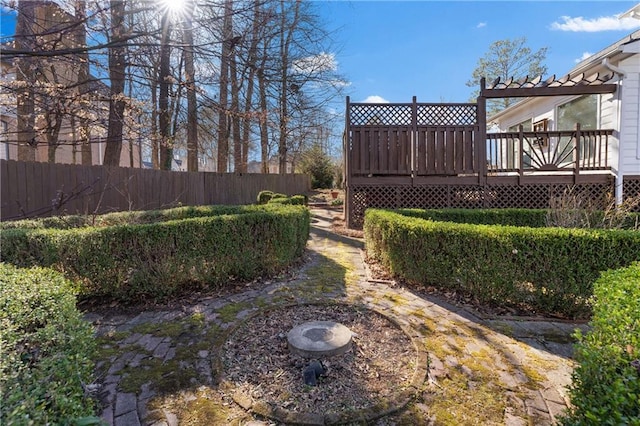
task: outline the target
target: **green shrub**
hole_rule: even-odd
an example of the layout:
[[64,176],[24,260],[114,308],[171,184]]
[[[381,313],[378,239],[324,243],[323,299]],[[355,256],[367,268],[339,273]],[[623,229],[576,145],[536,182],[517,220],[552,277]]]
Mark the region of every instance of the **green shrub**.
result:
[[121,225],[146,224],[175,220],[230,214],[238,214],[264,210],[259,206],[235,206],[213,205],[211,206],[187,206],[161,210],[117,212],[100,215],[78,215],[51,217],[46,218],[4,222],[0,222],[0,230],[21,228],[26,229],[69,229],[85,227],[103,227]]
[[308,203],[308,197],[305,195],[295,195],[291,197],[291,204],[294,205],[307,205]]
[[562,421],[566,425],[640,425],[640,365],[635,363],[640,363],[640,285],[640,263],[634,263],[630,267],[606,272],[594,283],[594,293],[595,299],[591,330],[585,337],[578,334],[579,342],[576,348],[576,359],[580,365],[574,370],[570,392],[573,409]]
[[272,191],[267,190],[263,190],[258,193],[257,199],[257,203],[260,205],[267,204],[274,194]]
[[83,385],[92,383],[93,364],[90,359],[94,346],[91,326],[82,319],[75,306],[75,296],[71,283],[59,273],[46,268],[19,269],[13,266],[0,263],[0,388],[2,392],[0,407],[0,424],[69,424],[73,419],[93,415],[93,401],[85,396]]
[[285,197],[281,198],[273,198],[270,200],[269,200],[268,204],[273,204],[288,205],[292,205],[292,199],[288,197]]
[[538,209],[514,209],[430,209],[426,210],[418,209],[400,209],[397,213],[407,216],[436,221],[441,221],[472,224],[499,225],[514,226],[541,227],[545,227],[547,211]]
[[303,153],[299,166],[301,172],[310,175],[311,179],[311,185],[313,189],[327,189],[333,187],[334,177],[334,167],[330,158],[325,151],[322,146],[318,144],[315,144]]
[[302,254],[309,234],[309,210],[299,206],[266,205],[184,210],[163,213],[165,217],[183,217],[208,212],[215,215],[144,224],[103,227],[87,227],[67,230],[47,229],[8,229],[0,232],[1,260],[20,266],[40,265],[53,267],[79,283],[81,296],[112,297],[123,301],[134,302],[142,298],[160,299],[192,289],[214,288],[223,285],[233,278],[252,279],[265,274],[274,274],[289,265]]
[[368,255],[380,261],[394,275],[415,283],[435,286],[468,293],[484,303],[527,307],[542,313],[578,317],[589,315],[589,300],[592,295],[592,284],[603,270],[625,266],[640,258],[640,233],[634,231],[515,227],[509,226],[461,224],[448,222],[437,222],[409,217],[390,211],[367,209],[365,216],[364,234]]

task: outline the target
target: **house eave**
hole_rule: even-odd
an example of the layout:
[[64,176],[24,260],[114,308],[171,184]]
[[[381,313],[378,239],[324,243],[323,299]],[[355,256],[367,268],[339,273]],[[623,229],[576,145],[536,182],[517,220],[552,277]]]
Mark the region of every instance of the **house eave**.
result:
[[[606,58],[611,59],[619,55],[629,56],[640,52],[640,30],[636,30],[622,39],[584,60],[578,63],[575,67],[570,70],[568,74],[571,78],[583,73],[588,74],[595,73],[597,68],[603,68],[602,62]],[[497,121],[503,116],[523,107],[528,103],[533,101],[536,98],[525,98],[488,118],[488,123]]]

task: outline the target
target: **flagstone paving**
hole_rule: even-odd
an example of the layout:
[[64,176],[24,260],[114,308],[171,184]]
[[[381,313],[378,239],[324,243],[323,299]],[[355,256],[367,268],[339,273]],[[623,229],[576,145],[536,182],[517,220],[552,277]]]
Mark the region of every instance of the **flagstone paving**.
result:
[[[428,375],[416,398],[404,410],[375,419],[380,413],[369,418],[369,423],[380,425],[407,424],[484,424],[482,399],[497,399],[501,408],[500,421],[491,423],[511,425],[552,425],[567,406],[567,386],[570,382],[572,369],[572,334],[576,328],[587,329],[584,324],[536,320],[518,320],[511,318],[483,318],[469,309],[451,305],[433,296],[418,295],[391,282],[372,279],[363,260],[363,241],[331,233],[332,216],[339,214],[329,209],[313,208],[311,236],[308,243],[309,261],[292,276],[265,283],[264,287],[217,298],[208,297],[175,310],[142,312],[135,315],[112,315],[88,312],[85,317],[95,325],[100,344],[98,366],[102,418],[107,424],[117,426],[144,425],[212,424],[261,425],[282,424],[278,420],[266,419],[254,403],[232,398],[233,391],[218,383],[219,351],[228,332],[262,309],[323,301],[357,304],[378,311],[401,325],[423,344],[428,354]],[[321,424],[326,420],[314,418],[307,424]]]

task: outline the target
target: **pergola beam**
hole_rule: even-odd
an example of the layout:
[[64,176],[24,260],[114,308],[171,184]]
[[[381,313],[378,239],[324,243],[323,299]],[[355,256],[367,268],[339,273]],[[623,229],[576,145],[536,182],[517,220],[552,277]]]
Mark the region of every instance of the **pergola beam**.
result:
[[590,94],[597,94],[614,93],[617,89],[617,84],[601,84],[597,85],[583,85],[567,86],[545,87],[513,88],[491,89],[482,89],[479,95],[488,99],[495,98],[512,98],[531,97],[554,96],[579,95]]

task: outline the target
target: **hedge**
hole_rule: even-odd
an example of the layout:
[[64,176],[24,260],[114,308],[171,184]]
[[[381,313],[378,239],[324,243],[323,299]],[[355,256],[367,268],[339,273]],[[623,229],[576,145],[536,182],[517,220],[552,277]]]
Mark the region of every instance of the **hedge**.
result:
[[627,268],[604,272],[594,285],[595,299],[590,331],[585,337],[578,334],[579,342],[576,348],[576,359],[579,364],[574,371],[570,392],[573,409],[569,415],[562,420],[565,425],[640,425],[640,263],[636,262]]
[[429,220],[473,224],[516,226],[539,227],[545,227],[547,211],[539,209],[517,209],[514,208],[510,209],[404,209],[400,209],[396,211],[405,216],[420,218]]
[[20,266],[51,266],[80,284],[80,296],[109,297],[126,302],[135,302],[144,298],[160,299],[189,290],[219,287],[234,279],[248,280],[277,273],[301,256],[308,238],[310,218],[308,209],[298,206],[281,206],[245,206],[221,208],[192,208],[141,215],[148,216],[160,215],[171,218],[203,215],[207,212],[215,216],[193,217],[154,223],[68,229],[7,229],[0,232],[1,260]]
[[[537,227],[548,227],[548,216],[552,211],[541,209],[523,209],[511,208],[509,209],[401,209],[395,211],[403,215],[436,221],[444,221],[460,223],[494,225]],[[608,215],[601,211],[577,211],[565,210],[561,213],[570,214],[575,214],[583,218],[589,216],[593,225],[601,225],[607,222],[604,218],[609,218],[621,228],[636,229],[640,220],[640,213],[626,213],[623,218],[613,218],[611,214]]]
[[68,229],[84,227],[100,227],[120,225],[146,224],[174,220],[234,214],[271,211],[268,207],[251,205],[238,206],[212,205],[210,206],[189,206],[158,210],[117,212],[100,215],[75,215],[59,216],[13,221],[0,222],[0,230],[20,228],[29,229]]
[[575,317],[587,316],[590,312],[589,301],[592,295],[592,286],[601,271],[626,266],[640,258],[640,231],[516,227],[510,226],[461,224],[449,222],[437,222],[405,216],[396,212],[368,208],[365,214],[364,233],[368,255],[382,263],[395,276],[411,282],[464,292],[472,295],[482,303],[527,307],[541,313]]
[[0,388],[2,392],[0,407],[0,424],[12,425],[43,424],[70,424],[73,419],[93,415],[93,401],[85,397],[83,385],[92,383],[93,364],[91,360],[94,344],[91,326],[82,319],[75,306],[76,301],[72,284],[56,271],[43,268],[19,269],[13,266],[0,263]]

